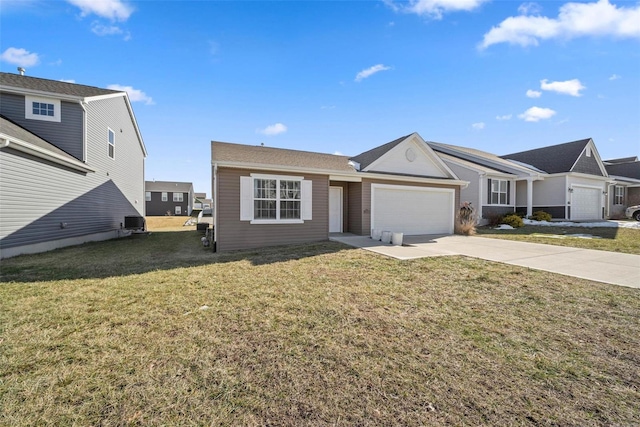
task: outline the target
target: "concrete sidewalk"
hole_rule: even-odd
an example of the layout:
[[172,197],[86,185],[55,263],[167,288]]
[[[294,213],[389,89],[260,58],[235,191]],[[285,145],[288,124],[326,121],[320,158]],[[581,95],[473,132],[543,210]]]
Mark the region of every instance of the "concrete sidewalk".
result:
[[487,238],[452,235],[405,236],[403,246],[395,246],[372,240],[368,237],[342,234],[330,235],[331,240],[399,259],[411,259],[435,256],[461,255],[557,273],[600,282],[636,288],[640,288],[640,255],[634,255],[603,251]]

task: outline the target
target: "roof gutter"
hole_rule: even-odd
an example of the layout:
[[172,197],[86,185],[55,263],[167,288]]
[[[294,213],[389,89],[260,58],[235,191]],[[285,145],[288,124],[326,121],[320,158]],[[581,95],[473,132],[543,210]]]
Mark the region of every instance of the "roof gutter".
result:
[[0,134],[0,148],[10,148],[64,166],[85,173],[92,172],[96,172],[96,170],[77,160],[65,157],[59,154],[42,148],[24,141],[12,138],[5,134]]

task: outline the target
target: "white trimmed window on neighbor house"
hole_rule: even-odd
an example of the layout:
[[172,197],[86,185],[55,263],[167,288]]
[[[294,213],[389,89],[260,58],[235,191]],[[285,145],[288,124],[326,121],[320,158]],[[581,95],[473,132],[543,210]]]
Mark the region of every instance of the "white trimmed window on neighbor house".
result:
[[145,192],[145,201],[151,201],[151,192]]
[[168,193],[166,192],[162,192],[161,197],[161,201],[166,202],[168,201]]
[[509,205],[509,183],[507,180],[493,179],[488,180],[490,184],[489,191],[489,204],[498,205]]
[[115,134],[113,130],[109,128],[108,129],[108,156],[112,159],[116,158],[115,157]]
[[61,122],[60,109],[61,105],[59,100],[55,99],[26,96],[25,99],[25,118],[35,120],[39,120],[57,122]]
[[175,193],[174,191],[173,196],[173,201],[176,202],[183,202],[183,193]]
[[624,201],[624,187],[622,186],[615,186],[614,189],[614,204],[617,205],[623,205]]
[[175,206],[175,215],[181,215],[181,206]]

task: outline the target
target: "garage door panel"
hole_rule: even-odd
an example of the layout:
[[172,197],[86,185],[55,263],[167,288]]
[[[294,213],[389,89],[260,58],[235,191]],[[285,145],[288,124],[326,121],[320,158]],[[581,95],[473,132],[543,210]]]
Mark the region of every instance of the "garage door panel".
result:
[[576,220],[580,220],[599,219],[601,216],[601,194],[602,190],[597,188],[590,188],[574,186],[571,198],[571,219]]
[[391,186],[387,187],[372,187],[372,228],[397,232],[401,232],[407,235],[428,234],[447,234],[453,232],[453,218],[454,192],[450,190],[440,190],[421,187],[410,187]]

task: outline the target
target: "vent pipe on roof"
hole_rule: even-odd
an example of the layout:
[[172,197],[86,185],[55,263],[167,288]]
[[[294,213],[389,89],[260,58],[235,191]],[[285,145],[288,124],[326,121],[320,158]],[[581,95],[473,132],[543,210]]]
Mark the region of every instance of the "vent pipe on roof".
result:
[[22,67],[18,67],[17,69],[21,76],[24,76],[26,69]]

